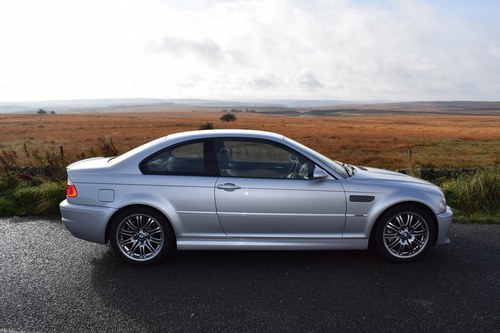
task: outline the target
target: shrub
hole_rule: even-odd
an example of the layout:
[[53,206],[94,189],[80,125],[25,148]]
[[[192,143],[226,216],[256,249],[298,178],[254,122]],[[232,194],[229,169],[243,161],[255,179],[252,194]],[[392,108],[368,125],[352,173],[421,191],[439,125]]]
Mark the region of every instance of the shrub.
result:
[[5,217],[12,216],[16,216],[17,211],[15,205],[12,200],[2,197],[0,197],[0,216]]
[[232,113],[226,113],[220,117],[220,120],[223,121],[228,122],[235,121],[237,119],[235,115]]
[[38,215],[55,215],[59,213],[59,203],[65,199],[65,182],[46,182],[37,187],[35,191],[36,197],[36,207],[34,213]]
[[209,122],[208,122],[204,124],[202,124],[200,125],[199,130],[210,130],[215,128],[213,123]]
[[462,175],[455,179],[448,180],[441,184],[447,198],[450,206],[454,208],[457,212],[466,214],[483,213],[493,214],[500,212],[500,171],[493,169],[487,169],[479,171],[473,175]]
[[28,186],[26,183],[21,183],[14,191],[12,197],[13,204],[16,209],[16,215],[22,216],[26,215],[30,215],[34,213],[36,209],[37,198],[36,197],[36,188]]
[[101,150],[104,157],[110,157],[119,155],[119,151],[118,150],[115,146],[113,142],[111,137],[106,136],[105,138],[100,138],[101,143],[100,144]]
[[55,215],[59,213],[59,204],[65,197],[65,182],[61,181],[50,181],[36,177],[28,180],[25,180],[14,174],[3,175],[0,179],[0,216],[16,216],[39,215]]

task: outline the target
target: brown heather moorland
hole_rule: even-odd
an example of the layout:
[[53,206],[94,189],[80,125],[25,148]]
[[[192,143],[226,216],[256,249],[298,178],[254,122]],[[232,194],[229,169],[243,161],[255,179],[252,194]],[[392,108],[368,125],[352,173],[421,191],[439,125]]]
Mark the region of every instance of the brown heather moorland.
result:
[[236,113],[237,118],[235,122],[224,123],[219,120],[222,112],[185,112],[65,114],[28,115],[24,114],[0,114],[0,150],[17,152],[22,160],[23,150],[52,150],[59,152],[60,146],[64,147],[65,155],[69,161],[100,154],[100,143],[108,136],[121,153],[151,140],[171,133],[199,129],[201,125],[211,121],[217,129],[232,128],[266,130],[280,133],[292,138],[332,158],[354,164],[396,169],[408,166],[408,151],[412,151],[414,165],[426,167],[475,167],[500,165],[500,116],[426,115],[299,116],[269,115],[258,113]]

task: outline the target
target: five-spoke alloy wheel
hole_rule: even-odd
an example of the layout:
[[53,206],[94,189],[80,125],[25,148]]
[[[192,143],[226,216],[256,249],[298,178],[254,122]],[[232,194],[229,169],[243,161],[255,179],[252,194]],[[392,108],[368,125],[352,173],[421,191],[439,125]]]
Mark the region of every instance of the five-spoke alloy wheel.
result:
[[379,253],[394,261],[412,261],[416,259],[426,252],[430,246],[434,235],[434,225],[430,214],[425,210],[417,206],[404,205],[395,207],[390,209],[381,216],[375,230],[375,238],[374,240],[375,246]]
[[173,233],[170,226],[163,215],[152,209],[139,207],[135,209],[128,209],[120,213],[113,219],[110,231],[110,241],[116,253],[120,255],[123,259],[129,262],[140,265],[156,263],[162,259],[166,254],[172,250],[174,241]]

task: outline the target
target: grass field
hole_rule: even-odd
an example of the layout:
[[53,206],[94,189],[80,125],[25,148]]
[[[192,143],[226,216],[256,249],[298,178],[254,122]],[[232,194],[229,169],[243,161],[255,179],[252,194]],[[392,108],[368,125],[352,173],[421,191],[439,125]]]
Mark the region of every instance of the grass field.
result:
[[[464,174],[439,180],[438,184],[443,188],[455,213],[455,221],[500,223],[500,176],[498,170],[500,163],[500,116],[409,115],[373,116],[290,116],[253,113],[236,113],[237,121],[228,123],[219,121],[222,112],[183,112],[145,113],[57,114],[33,115],[0,115],[0,216],[43,215],[58,214],[60,201],[64,200],[66,176],[65,168],[71,161],[98,155],[108,156],[125,151],[156,138],[172,133],[189,130],[198,130],[203,124],[212,123],[217,128],[232,128],[257,129],[278,132],[297,140],[335,159],[355,164],[393,169],[409,167],[414,168],[482,168],[473,175]],[[63,146],[64,156],[59,148]]]
[[[475,167],[500,165],[500,116],[488,116],[415,115],[407,116],[294,116],[268,115],[257,113],[236,113],[237,121],[226,123],[220,121],[221,112],[193,112],[186,111],[159,113],[126,113],[27,115],[0,114],[0,150],[6,150],[22,152],[25,148],[31,150],[53,150],[57,153],[62,145],[68,160],[100,153],[99,143],[108,136],[121,153],[153,139],[172,133],[189,130],[196,130],[203,124],[210,122],[217,128],[234,128],[266,130],[281,133],[313,148],[332,158],[351,163],[393,169],[406,167],[412,162],[415,166],[434,167]],[[412,153],[412,161],[408,161],[409,149]]]

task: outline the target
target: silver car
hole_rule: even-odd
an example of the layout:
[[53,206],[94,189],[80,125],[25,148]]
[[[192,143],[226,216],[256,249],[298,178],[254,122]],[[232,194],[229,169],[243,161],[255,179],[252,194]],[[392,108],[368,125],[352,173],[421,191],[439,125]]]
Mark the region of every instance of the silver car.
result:
[[441,190],[431,183],[391,171],[350,165],[332,160],[293,140],[274,133],[244,130],[208,130],[173,134],[153,141],[113,158],[93,158],[76,162],[68,166],[67,199],[60,204],[63,223],[74,236],[89,241],[105,244],[109,241],[117,254],[126,261],[138,265],[156,263],[173,250],[289,250],[362,249],[373,248],[388,259],[395,261],[412,261],[423,255],[431,246],[450,243],[449,231],[452,220],[452,213]]

